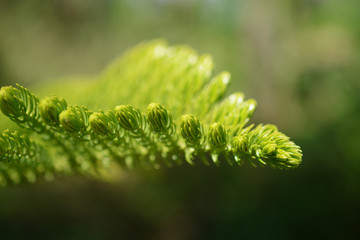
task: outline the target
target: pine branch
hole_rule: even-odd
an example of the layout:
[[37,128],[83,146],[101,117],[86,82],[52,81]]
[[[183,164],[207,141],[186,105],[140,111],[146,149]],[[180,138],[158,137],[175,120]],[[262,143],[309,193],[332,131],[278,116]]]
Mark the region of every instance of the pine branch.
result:
[[[200,56],[190,48],[183,46],[168,47],[162,40],[148,43],[144,43],[129,51],[120,59],[115,61],[91,87],[85,90],[86,95],[92,97],[82,97],[88,106],[68,105],[65,99],[54,96],[45,98],[40,101],[36,96],[22,86],[0,88],[0,111],[24,129],[23,133],[4,131],[0,136],[0,184],[5,185],[10,182],[17,183],[24,179],[34,181],[37,177],[46,175],[48,179],[59,174],[79,174],[91,177],[103,178],[115,164],[123,168],[149,168],[172,167],[183,164],[188,165],[241,165],[248,162],[254,166],[268,166],[280,169],[289,169],[297,167],[301,162],[302,154],[301,149],[273,125],[246,126],[254,113],[257,104],[254,99],[245,100],[243,93],[235,93],[223,99],[230,81],[230,73],[223,72],[212,78],[213,63],[209,55]],[[59,164],[59,159],[65,157],[64,164]],[[35,141],[45,147],[39,147]]]

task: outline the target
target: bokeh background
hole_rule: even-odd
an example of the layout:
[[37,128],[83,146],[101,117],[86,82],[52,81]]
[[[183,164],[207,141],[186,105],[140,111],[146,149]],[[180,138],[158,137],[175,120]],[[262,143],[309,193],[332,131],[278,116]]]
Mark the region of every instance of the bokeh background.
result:
[[105,66],[125,50],[146,39],[165,38],[172,44],[188,44],[200,53],[209,53],[214,57],[217,72],[227,70],[231,72],[233,81],[229,92],[242,91],[249,97],[257,99],[258,106],[253,122],[274,123],[303,149],[303,163],[297,170],[283,171],[264,168],[240,167],[203,167],[167,169],[160,171],[128,172],[116,184],[76,178],[64,179],[54,182],[0,189],[0,239],[7,239],[241,239],[359,239],[358,227],[360,220],[360,0],[199,0],[48,0],[0,0],[0,86],[18,83],[31,88],[65,76],[93,76],[99,74]]

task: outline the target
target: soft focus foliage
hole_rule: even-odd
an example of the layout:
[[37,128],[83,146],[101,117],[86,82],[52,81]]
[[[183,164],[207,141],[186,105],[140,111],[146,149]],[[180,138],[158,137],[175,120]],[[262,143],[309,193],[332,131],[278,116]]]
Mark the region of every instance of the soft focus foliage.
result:
[[[3,239],[49,238],[54,239],[116,239],[120,237],[132,239],[301,239],[309,238],[358,239],[360,163],[359,141],[360,137],[360,67],[360,0],[241,0],[152,0],[144,1],[122,0],[29,0],[25,1],[1,0],[0,7],[0,86],[22,84],[41,99],[47,96],[63,97],[69,105],[85,105],[91,110],[107,113],[106,109],[114,110],[115,104],[131,104],[147,114],[147,102],[142,106],[128,102],[115,103],[111,106],[91,106],[84,92],[99,79],[99,74],[105,66],[127,48],[147,39],[164,38],[172,44],[187,44],[201,53],[210,53],[216,63],[214,74],[220,76],[220,71],[226,69],[232,74],[227,94],[221,87],[221,81],[196,101],[202,101],[204,108],[199,110],[192,103],[185,106],[204,124],[212,121],[204,118],[209,109],[204,103],[217,101],[215,97],[243,91],[248,99],[253,98],[258,104],[250,124],[273,123],[299,145],[304,152],[303,163],[294,171],[278,171],[267,168],[254,168],[248,164],[241,167],[229,167],[224,154],[218,157],[221,167],[207,167],[200,164],[190,168],[185,165],[153,171],[127,171],[118,175],[116,185],[103,182],[57,176],[55,182],[32,184],[0,189],[0,219]],[[9,119],[0,113],[0,130],[20,128]],[[122,128],[117,129],[110,125],[111,132],[98,138],[113,139],[116,134],[123,135]],[[165,134],[161,133],[164,144],[171,145]],[[179,119],[171,112],[179,132]],[[206,137],[210,144],[210,130],[205,129]],[[65,159],[61,159],[58,167],[65,168]],[[272,153],[272,145],[264,149],[266,153]],[[213,152],[214,160],[218,154]]]
[[[2,145],[1,157],[3,164],[10,162],[15,153],[21,159],[28,159],[46,161],[51,168],[44,170],[56,173],[76,172],[101,177],[114,161],[127,168],[171,166],[186,163],[193,165],[200,159],[205,165],[220,164],[219,158],[225,158],[230,165],[247,161],[256,166],[268,165],[275,168],[286,169],[297,167],[301,162],[302,151],[284,135],[278,132],[275,126],[263,130],[261,124],[253,130],[248,128],[240,133],[253,114],[257,103],[253,100],[243,101],[244,97],[243,93],[237,93],[221,101],[231,76],[226,72],[212,78],[213,64],[210,56],[200,56],[190,48],[183,46],[168,47],[164,41],[145,42],[130,50],[121,58],[115,61],[95,83],[85,91],[84,101],[88,101],[88,106],[111,106],[115,103],[131,103],[137,106],[144,106],[150,99],[161,103],[150,103],[145,114],[138,108],[128,105],[119,105],[105,113],[89,111],[87,107],[74,105],[68,106],[66,100],[52,96],[40,100],[29,91],[21,86],[13,87],[2,87],[0,91],[0,108],[3,113],[20,126],[45,136],[46,142],[38,140],[39,144],[46,145],[48,157],[38,156],[35,147],[28,147],[22,143],[34,137],[29,134],[20,138],[7,134],[2,135],[5,142],[7,136],[12,139]],[[6,181],[18,183],[25,173],[21,170],[21,161],[18,169],[14,163],[12,171],[2,171],[3,186]],[[58,167],[58,159],[66,155],[68,159],[66,168]],[[238,136],[246,139],[243,146],[238,146],[238,142],[232,139]],[[63,149],[51,156],[51,148],[59,148]],[[204,116],[203,124],[195,115]],[[12,177],[14,170],[18,175],[15,181]],[[261,164],[253,164],[254,159]],[[23,144],[25,149],[21,151]]]

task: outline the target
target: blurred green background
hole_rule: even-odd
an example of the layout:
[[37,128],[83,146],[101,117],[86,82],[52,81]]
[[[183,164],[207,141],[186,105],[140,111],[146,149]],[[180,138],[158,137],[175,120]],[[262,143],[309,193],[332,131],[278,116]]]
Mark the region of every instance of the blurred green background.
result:
[[164,169],[160,171],[128,172],[115,184],[75,178],[60,180],[56,182],[14,187],[0,190],[0,239],[198,239],[324,239],[358,239],[358,226],[360,219],[360,1],[356,0],[164,0],[48,0],[0,0],[0,86],[19,83],[29,88],[65,76],[93,76],[100,73],[104,67],[126,49],[142,41],[164,37],[171,44],[188,44],[199,52],[212,54],[216,65],[216,73],[226,69],[231,72],[233,81],[229,92],[243,91],[248,98],[255,98],[259,105],[252,122],[274,123],[303,149],[303,163],[298,169],[287,171],[250,167],[220,168],[204,167]]

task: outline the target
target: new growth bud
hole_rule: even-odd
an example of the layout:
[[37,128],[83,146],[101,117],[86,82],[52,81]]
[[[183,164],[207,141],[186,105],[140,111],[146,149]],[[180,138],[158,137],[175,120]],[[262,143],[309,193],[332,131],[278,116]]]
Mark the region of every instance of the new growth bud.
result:
[[204,136],[203,132],[204,134],[203,126],[199,120],[193,115],[189,114],[181,116],[181,134],[185,141],[188,145],[193,146],[199,145],[203,142]]
[[148,106],[147,111],[147,117],[151,130],[156,133],[166,133],[172,126],[173,122],[172,115],[161,105],[157,103],[153,103]]
[[115,108],[115,113],[116,117],[119,122],[120,126],[125,129],[131,131],[135,131],[140,128],[142,128],[143,121],[141,113],[139,109],[135,108],[130,105],[120,105]]
[[84,129],[86,128],[85,122],[81,113],[78,108],[74,107],[68,107],[67,110],[62,111],[59,117],[62,127],[67,131],[73,133],[79,132]]
[[113,134],[113,129],[111,125],[110,119],[107,117],[105,113],[101,112],[96,112],[98,113],[94,113],[90,116],[89,121],[90,126],[95,133],[95,134],[102,135],[110,135],[112,132]]
[[66,101],[62,98],[58,98],[54,96],[52,97],[47,97],[41,101],[39,105],[40,115],[43,121],[48,125],[54,126],[59,124],[59,117],[60,113],[66,109],[67,105]]
[[3,113],[7,116],[14,117],[23,116],[26,112],[26,108],[23,102],[19,99],[18,94],[19,96],[19,90],[11,86],[6,86],[8,87],[2,87],[0,90],[0,108]]
[[222,150],[223,150],[226,148],[228,139],[227,133],[225,129],[224,125],[223,125],[219,123],[215,123],[210,126],[208,136],[208,141],[211,148],[217,151]]

